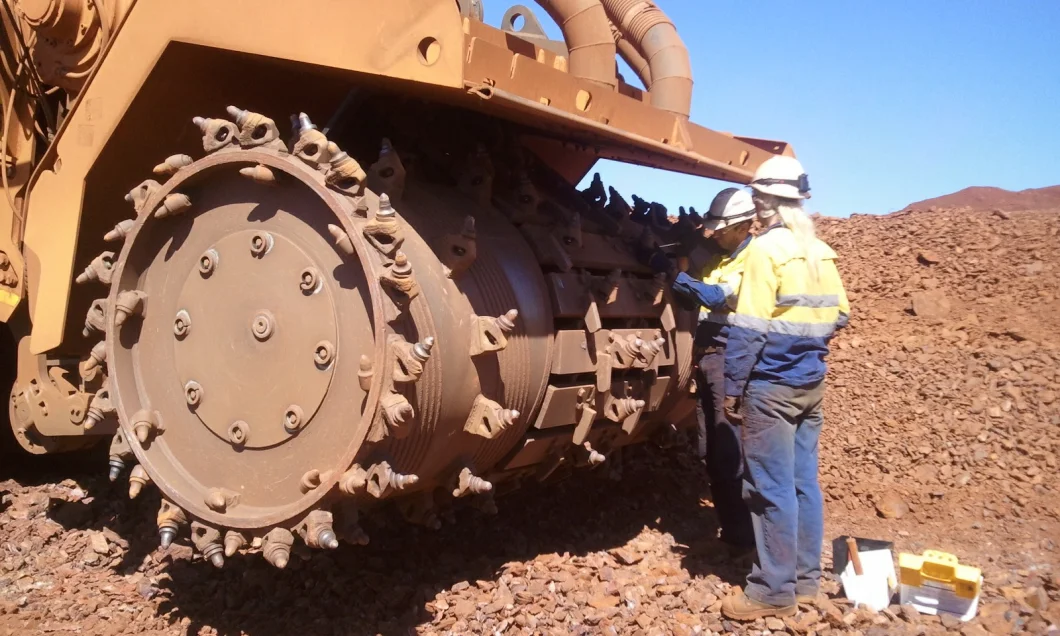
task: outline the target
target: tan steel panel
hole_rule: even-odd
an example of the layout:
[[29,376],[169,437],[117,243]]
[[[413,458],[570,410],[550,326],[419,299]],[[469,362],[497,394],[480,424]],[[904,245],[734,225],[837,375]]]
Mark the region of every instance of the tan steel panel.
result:
[[[581,152],[591,151],[600,157],[645,164],[688,173],[747,183],[757,166],[774,154],[794,154],[786,143],[737,138],[730,134],[714,131],[683,120],[637,99],[539,63],[525,55],[517,55],[500,45],[497,37],[487,37],[481,28],[471,31],[465,74],[469,87],[488,85],[503,93],[509,93],[546,108],[545,117],[565,115],[564,122],[583,134],[590,131],[602,136],[608,143],[598,148],[580,148]],[[560,134],[551,122],[539,117],[525,122],[553,134]],[[591,103],[585,111],[577,107],[579,91],[591,95]],[[578,120],[597,126],[581,127]],[[525,121],[511,113],[507,118]]]
[[[661,313],[661,306],[655,306],[637,296],[654,289],[654,283],[650,280],[623,278],[620,282],[612,303],[597,303],[601,318],[618,317],[636,317],[657,318]],[[553,312],[556,317],[583,317],[589,306],[589,293],[578,274],[572,273],[551,273],[549,277],[549,284],[553,305]]]
[[637,261],[618,240],[590,232],[582,231],[582,246],[564,247],[552,239],[552,228],[539,225],[527,224],[520,227],[542,264],[563,268],[564,254],[573,267],[607,271],[618,269],[629,272],[650,273],[651,269]]
[[[569,386],[549,386],[538,418],[533,427],[539,429],[546,429],[577,424],[578,414],[576,409],[578,401],[578,391],[584,389],[587,393],[595,389],[593,384]],[[633,397],[644,399],[647,403],[644,412],[650,412],[658,409],[670,380],[670,376],[659,376],[651,386],[648,397],[639,394],[640,385],[633,388]],[[625,395],[630,382],[622,380],[612,383],[612,395]],[[597,410],[599,419],[604,417],[602,412],[606,396],[598,395],[593,408]]]
[[[86,87],[34,177],[24,238],[27,267],[33,288],[30,295],[33,329],[32,352],[44,352],[61,344],[72,277],[86,175],[146,78],[169,43],[176,41],[273,57],[338,69],[383,75],[453,88],[462,86],[464,39],[457,5],[451,0],[391,0],[383,4],[369,0],[300,0],[297,4],[286,0],[138,0],[110,47],[104,61]],[[420,62],[417,47],[424,38],[433,36],[441,46],[438,60],[429,67]],[[53,170],[61,158],[61,170]]]
[[[552,374],[563,374],[586,373],[595,371],[595,366],[589,354],[588,333],[583,330],[559,330],[556,335],[552,370]],[[674,348],[668,334],[662,334],[667,340],[659,359],[659,366],[665,366],[674,364]],[[649,330],[627,329],[616,329],[609,332],[618,336],[631,336],[640,331],[643,337],[650,335]]]
[[[574,429],[555,429],[543,431],[531,431],[511,457],[499,469],[507,471],[544,463],[551,455],[566,452],[570,450]],[[623,445],[625,437],[617,424],[608,421],[595,423],[590,432],[588,440],[594,447],[600,447],[604,441],[615,446]]]
[[[671,137],[677,117],[599,85],[591,83],[509,51],[474,37],[471,41],[465,76],[470,83],[487,82],[499,89],[514,93],[536,102],[595,121],[610,125],[618,131],[627,130],[660,142]],[[590,94],[591,102],[587,110],[581,111],[575,106],[579,90]]]
[[[3,112],[10,108],[10,116],[6,131],[0,130],[0,136],[4,137],[4,147],[0,147],[0,152],[6,155],[8,168],[13,167],[13,173],[6,179],[7,193],[0,192],[0,250],[6,254],[9,260],[9,272],[18,277],[15,287],[0,286],[0,322],[6,322],[17,308],[25,291],[24,278],[24,262],[18,243],[22,230],[23,220],[17,207],[19,203],[17,195],[29,179],[32,171],[32,162],[35,150],[35,137],[32,133],[33,127],[33,105],[28,99],[16,93],[12,104],[7,103],[13,87],[6,83],[4,74],[0,74],[0,121],[3,121]],[[5,37],[14,42],[14,32],[5,12],[0,12],[0,37]],[[13,199],[16,209],[10,204]]]

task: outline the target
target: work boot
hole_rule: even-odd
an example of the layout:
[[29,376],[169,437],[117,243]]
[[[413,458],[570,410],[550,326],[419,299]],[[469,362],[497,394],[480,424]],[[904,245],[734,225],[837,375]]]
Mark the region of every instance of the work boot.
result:
[[772,617],[784,617],[796,615],[798,605],[794,605],[780,607],[760,602],[746,596],[740,589],[738,592],[724,599],[721,610],[723,615],[730,619],[740,621],[749,621],[761,618]]
[[818,595],[796,594],[796,603],[799,604],[815,606],[816,604]]

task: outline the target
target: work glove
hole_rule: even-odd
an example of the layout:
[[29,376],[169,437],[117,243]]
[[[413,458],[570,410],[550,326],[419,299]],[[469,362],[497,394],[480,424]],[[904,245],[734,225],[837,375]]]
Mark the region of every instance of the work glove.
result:
[[647,263],[654,273],[665,273],[669,276],[673,274],[674,267],[671,261],[661,250],[656,248],[647,256]]
[[724,402],[724,409],[726,417],[731,424],[739,426],[743,424],[742,403],[742,398],[738,396],[726,396]]

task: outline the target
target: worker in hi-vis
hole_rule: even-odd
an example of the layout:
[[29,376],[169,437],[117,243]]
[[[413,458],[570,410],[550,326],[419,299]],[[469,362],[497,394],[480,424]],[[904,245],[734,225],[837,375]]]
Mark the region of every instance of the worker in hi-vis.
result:
[[802,200],[809,197],[809,182],[800,163],[792,157],[776,156],[761,164],[751,183],[752,197],[764,229],[747,247],[742,282],[726,348],[726,410],[730,420],[741,420],[745,467],[744,498],[751,512],[758,556],[743,590],[723,600],[722,614],[736,621],[795,614],[798,602],[812,602],[819,593],[823,531],[823,501],[818,479],[818,441],[823,422],[822,404],[829,342],[836,329],[846,325],[850,307],[835,263],[836,253],[816,237],[812,219],[803,211]]
[[710,232],[715,253],[705,265],[700,280],[682,272],[678,274],[672,287],[675,292],[699,305],[699,321],[695,336],[694,360],[696,365],[698,442],[698,456],[706,464],[715,511],[721,530],[720,537],[739,557],[755,546],[750,514],[742,498],[743,462],[739,428],[727,419],[724,409],[724,372],[725,350],[731,318],[736,307],[748,244],[752,241],[751,231],[755,218],[755,208],[748,191],[730,187],[720,192],[712,202],[703,224],[703,229]]

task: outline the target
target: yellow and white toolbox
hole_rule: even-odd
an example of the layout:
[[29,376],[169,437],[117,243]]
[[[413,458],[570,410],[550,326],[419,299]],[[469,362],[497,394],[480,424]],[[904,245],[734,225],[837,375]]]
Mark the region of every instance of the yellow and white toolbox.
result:
[[941,612],[957,615],[963,622],[972,619],[976,613],[983,580],[980,569],[959,564],[956,556],[936,550],[927,550],[921,555],[899,553],[900,587],[900,604],[911,604],[921,613],[935,615]]

